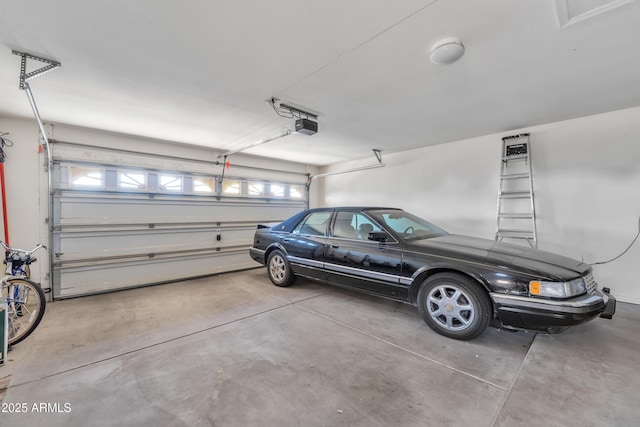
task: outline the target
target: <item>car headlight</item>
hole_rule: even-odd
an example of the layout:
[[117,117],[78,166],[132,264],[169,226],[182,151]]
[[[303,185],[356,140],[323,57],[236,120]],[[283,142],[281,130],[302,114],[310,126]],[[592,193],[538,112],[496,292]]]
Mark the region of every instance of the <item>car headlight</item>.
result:
[[584,294],[586,291],[586,287],[582,278],[579,278],[566,282],[533,281],[529,282],[529,294],[537,296],[542,296],[556,298],[566,298]]

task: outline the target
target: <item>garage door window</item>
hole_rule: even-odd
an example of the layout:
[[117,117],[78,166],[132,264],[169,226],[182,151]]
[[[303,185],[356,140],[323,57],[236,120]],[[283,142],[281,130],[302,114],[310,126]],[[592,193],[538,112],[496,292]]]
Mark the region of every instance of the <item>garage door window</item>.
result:
[[292,185],[290,188],[290,197],[294,199],[303,199],[304,197],[305,188],[304,186],[296,185]]
[[214,178],[193,178],[193,188],[194,192],[201,193],[213,193],[215,189],[215,183]]
[[69,168],[69,181],[72,187],[91,188],[103,188],[105,184],[105,173],[104,169],[100,168],[73,166]]
[[283,184],[272,183],[271,185],[270,183],[270,196],[275,197],[284,197],[285,195],[285,185]]
[[251,196],[257,197],[258,196],[264,196],[264,185],[263,183],[253,182],[249,182],[248,185],[248,195]]
[[183,176],[167,175],[163,174],[159,176],[159,190],[164,191],[179,192],[183,191]]
[[179,194],[190,194],[204,196],[221,196],[260,199],[267,198],[282,201],[304,201],[307,197],[307,190],[304,184],[280,182],[271,182],[267,180],[244,179],[235,177],[225,178],[220,183],[220,178],[212,175],[201,175],[197,173],[178,173],[148,169],[122,169],[111,166],[80,164],[76,165],[64,164],[60,166],[62,181],[67,188],[82,190],[103,190],[128,192],[143,192]]
[[133,171],[121,171],[118,175],[118,188],[123,189],[128,189],[145,190],[147,187],[147,175],[145,172]]
[[222,190],[223,194],[228,195],[240,195],[241,193],[241,182],[237,180],[224,180],[222,186]]

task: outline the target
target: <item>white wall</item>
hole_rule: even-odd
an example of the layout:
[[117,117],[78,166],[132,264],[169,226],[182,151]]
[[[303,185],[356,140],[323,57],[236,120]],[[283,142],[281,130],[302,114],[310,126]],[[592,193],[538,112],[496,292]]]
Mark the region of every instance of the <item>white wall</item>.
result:
[[[39,129],[34,119],[23,119],[0,116],[0,132],[10,132],[6,137],[14,142],[14,147],[5,147],[7,158],[5,165],[8,217],[10,240],[12,246],[29,249],[37,243],[48,244],[48,229],[45,221],[48,215],[47,198],[47,178],[44,166],[44,154],[38,153],[39,137]],[[49,124],[45,126],[49,137],[62,141],[98,146],[153,153],[170,156],[216,161],[216,152],[211,149],[176,143],[63,125],[53,125]],[[226,176],[238,176],[269,179],[279,179],[285,182],[294,182],[305,183],[306,178],[300,174],[308,173],[315,174],[319,168],[302,164],[257,157],[240,153],[229,158],[232,167],[226,171]],[[42,252],[38,255],[39,261],[31,268],[35,281],[40,281],[45,288],[49,287],[47,254]],[[151,157],[148,166],[162,168],[167,166],[171,161]],[[234,164],[262,168],[266,170],[235,168]],[[316,205],[320,202],[318,195],[312,196],[309,204]],[[223,166],[211,166],[211,173],[220,173]],[[285,172],[295,172],[294,176]],[[0,228],[2,219],[0,214]]]
[[[321,194],[321,206],[351,205],[378,205],[400,207],[424,217],[454,233],[493,239],[496,225],[496,209],[502,137],[527,132],[531,133],[531,150],[536,204],[539,248],[593,263],[610,259],[624,250],[638,232],[640,212],[640,107],[518,130],[393,154],[383,154],[384,168],[330,176],[313,183],[310,191]],[[610,287],[619,300],[640,303],[640,240],[625,256],[609,264],[594,266],[595,275],[601,285]],[[370,159],[334,165],[321,172],[340,171],[377,163],[372,154]]]
[[[41,228],[45,216],[41,216],[39,203],[40,197],[39,185],[40,175],[44,170],[40,166],[43,156],[38,154],[39,136],[38,126],[35,121],[31,121],[0,117],[0,132],[9,132],[4,138],[8,138],[14,143],[13,147],[5,147],[7,158],[5,162],[6,193],[7,201],[10,245],[26,249],[30,249],[38,243],[46,243],[40,236]],[[39,259],[43,258],[43,253],[39,253]],[[7,239],[3,234],[2,239]]]

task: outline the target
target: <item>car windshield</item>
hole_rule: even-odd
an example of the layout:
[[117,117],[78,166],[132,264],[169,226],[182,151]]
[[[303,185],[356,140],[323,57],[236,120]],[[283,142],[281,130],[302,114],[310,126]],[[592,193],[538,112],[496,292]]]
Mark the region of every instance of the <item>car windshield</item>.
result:
[[425,239],[449,235],[446,231],[423,219],[401,210],[391,210],[380,209],[378,210],[371,210],[367,212],[379,223],[405,240],[412,240]]

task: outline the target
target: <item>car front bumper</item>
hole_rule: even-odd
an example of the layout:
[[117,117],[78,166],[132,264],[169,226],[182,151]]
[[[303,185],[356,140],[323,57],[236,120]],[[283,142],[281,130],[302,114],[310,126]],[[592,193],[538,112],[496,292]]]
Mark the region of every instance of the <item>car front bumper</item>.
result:
[[498,317],[503,326],[508,328],[537,330],[548,332],[555,332],[563,330],[568,327],[585,323],[598,317],[611,319],[615,313],[616,305],[616,299],[606,288],[601,291],[597,290],[592,294],[587,294],[566,300],[546,300],[537,298],[496,293],[490,294],[496,308]]

